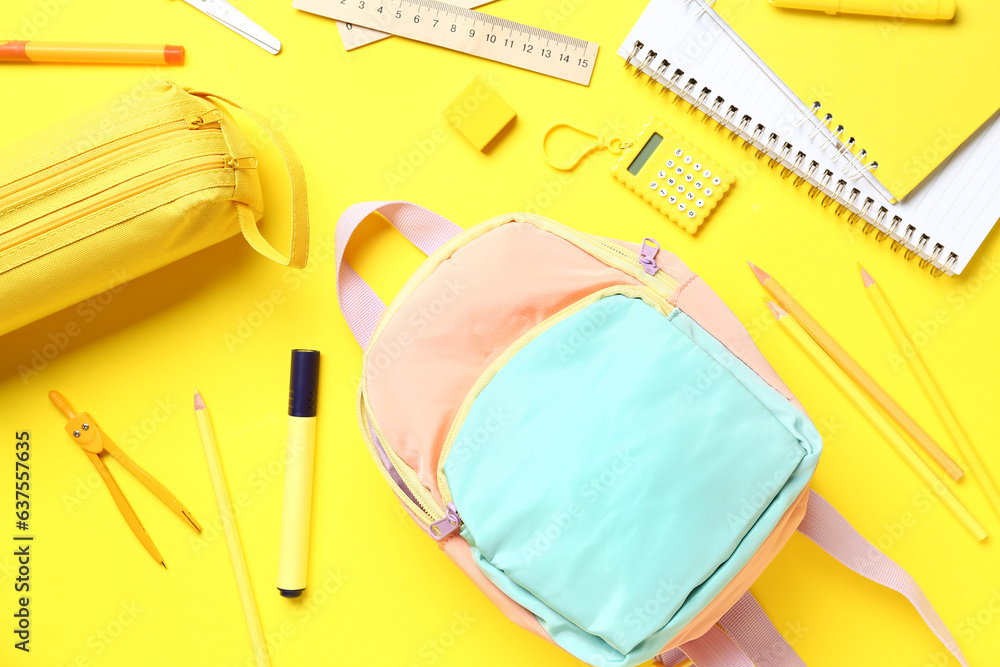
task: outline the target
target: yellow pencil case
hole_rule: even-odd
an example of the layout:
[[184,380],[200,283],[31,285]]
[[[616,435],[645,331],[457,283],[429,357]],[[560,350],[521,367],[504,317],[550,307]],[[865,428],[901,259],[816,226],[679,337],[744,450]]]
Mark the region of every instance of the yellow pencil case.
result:
[[[308,219],[305,182],[301,164],[286,141],[263,118],[229,100],[206,92],[185,89],[168,82],[157,82],[140,87],[0,154],[0,335],[242,232],[248,243],[261,254],[281,264],[300,268],[306,264],[308,253]],[[291,236],[288,256],[275,249],[262,235],[257,225],[264,211],[255,151],[224,105],[239,108],[261,126],[283,155],[291,187]]]

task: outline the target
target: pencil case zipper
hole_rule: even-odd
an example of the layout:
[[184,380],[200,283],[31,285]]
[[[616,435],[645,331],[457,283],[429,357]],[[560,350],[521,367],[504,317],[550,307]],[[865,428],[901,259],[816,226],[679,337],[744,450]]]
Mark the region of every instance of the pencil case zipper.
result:
[[[364,441],[378,468],[403,505],[418,519],[426,532],[439,543],[461,529],[461,518],[452,499],[442,472],[462,414],[461,409],[452,425],[436,466],[436,476],[443,503],[437,501],[419,479],[415,471],[400,458],[386,442],[366,400],[366,381],[363,376],[358,396],[357,413]],[[523,217],[531,223],[580,247],[605,263],[638,280],[643,286],[619,285],[609,289],[647,300],[665,315],[674,309],[667,299],[680,286],[678,282],[659,268],[655,261],[658,244],[652,239],[645,239],[638,254],[614,242],[595,235],[586,234],[542,217],[528,214]],[[488,220],[439,250],[414,274],[390,305],[380,321],[372,338],[374,342],[397,309],[441,263],[450,256],[454,245],[463,245],[500,225],[512,221],[509,215]],[[549,327],[581,309],[594,300],[594,292],[536,325],[507,349],[512,349],[523,341],[532,339]],[[504,352],[488,368],[480,377],[492,377],[508,360]]]
[[138,181],[135,185],[124,187],[128,181],[118,184],[111,195],[98,195],[84,199],[70,211],[61,215],[57,212],[43,216],[32,222],[25,231],[9,238],[0,240],[0,252],[6,251],[30,240],[133,197],[189,175],[212,170],[246,168],[255,168],[256,164],[255,160],[247,158],[240,160],[228,154],[217,154],[184,159],[172,165],[168,165],[130,180]]
[[[227,152],[221,128],[212,135],[205,133],[192,134],[187,130],[171,130],[129,145],[127,152],[120,151],[85,163],[82,170],[52,176],[21,194],[16,202],[10,202],[6,207],[0,206],[0,240],[34,224],[40,219],[76,205],[82,201],[150,172],[192,157]],[[108,182],[107,173],[122,173],[116,181]],[[15,221],[11,226],[6,220]]]
[[213,129],[221,131],[219,123],[222,119],[222,113],[217,108],[183,115],[125,135],[91,148],[59,162],[17,179],[0,185],[0,208],[16,205],[17,201],[4,201],[72,170],[92,163],[102,158],[107,157],[178,130],[190,130]]

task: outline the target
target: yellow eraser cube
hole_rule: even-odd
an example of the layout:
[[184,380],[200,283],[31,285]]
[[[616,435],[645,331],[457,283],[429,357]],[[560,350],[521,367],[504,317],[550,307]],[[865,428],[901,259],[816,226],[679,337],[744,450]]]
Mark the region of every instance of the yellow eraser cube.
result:
[[495,91],[482,77],[478,76],[442,111],[446,119],[481,152],[516,116],[516,112]]

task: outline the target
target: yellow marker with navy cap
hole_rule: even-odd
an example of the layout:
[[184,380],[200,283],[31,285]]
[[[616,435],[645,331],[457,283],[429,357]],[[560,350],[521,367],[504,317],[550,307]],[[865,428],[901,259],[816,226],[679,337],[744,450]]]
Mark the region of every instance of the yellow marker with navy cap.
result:
[[292,350],[288,413],[288,428],[280,539],[277,587],[282,597],[298,598],[305,590],[307,578],[309,535],[311,513],[320,354],[317,350]]

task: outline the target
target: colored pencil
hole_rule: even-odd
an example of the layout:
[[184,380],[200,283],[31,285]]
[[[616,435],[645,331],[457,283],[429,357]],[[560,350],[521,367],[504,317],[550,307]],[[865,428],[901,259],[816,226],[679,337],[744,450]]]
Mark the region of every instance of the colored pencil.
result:
[[963,456],[972,476],[980,486],[999,516],[1000,514],[1000,494],[976,451],[920,356],[919,351],[906,332],[901,322],[880,288],[868,272],[859,265],[863,283],[872,303],[898,347],[901,355],[905,358],[929,400],[934,407]]
[[786,311],[791,314],[825,352],[929,455],[955,480],[960,480],[965,472],[871,377],[805,310],[772,276],[753,264],[748,262],[756,278],[773,299]]
[[200,393],[196,391],[194,399],[194,409],[202,440],[231,560],[242,604],[244,615],[258,667],[266,667],[270,664],[266,645],[244,556],[221,460],[209,415]]
[[813,340],[793,317],[775,303],[767,302],[768,307],[783,329],[827,376],[847,397],[912,469],[925,484],[929,486],[947,508],[978,542],[984,540],[989,534],[961,502],[916,453],[856,385],[849,381],[842,370]]

